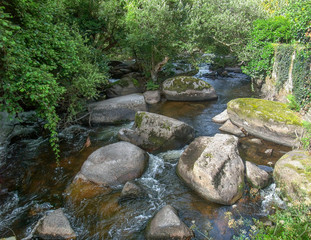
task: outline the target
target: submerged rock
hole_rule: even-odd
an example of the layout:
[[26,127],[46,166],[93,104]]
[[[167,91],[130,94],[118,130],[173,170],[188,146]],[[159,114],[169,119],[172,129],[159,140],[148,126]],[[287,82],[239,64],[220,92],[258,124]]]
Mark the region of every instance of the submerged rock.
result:
[[183,153],[177,165],[177,174],[184,180],[186,184],[207,200],[213,202],[226,205],[234,204],[237,200],[241,198],[244,188],[244,165],[242,160],[239,155],[237,147],[238,143],[238,138],[234,136],[225,134],[217,134],[213,137],[198,137],[191,143]]
[[261,99],[243,98],[231,100],[227,105],[227,108],[230,119],[234,124],[245,129],[249,133],[260,138],[290,147],[299,145],[297,138],[297,136],[302,136],[303,130],[301,118],[294,112],[288,108],[286,104]]
[[145,112],[137,112],[135,118],[135,123],[132,129],[121,129],[118,135],[121,140],[130,142],[140,147],[149,151],[162,150],[168,150],[180,148],[189,142],[194,138],[194,129],[187,124],[178,120],[161,115],[153,113]]
[[143,173],[147,165],[148,157],[145,151],[134,145],[130,143],[126,142],[120,142],[111,144],[101,148],[92,153],[84,163],[79,173],[75,176],[75,182],[79,179],[92,182],[98,184],[102,186],[115,186],[121,184],[123,184],[128,181],[140,177]]
[[41,218],[39,221],[34,232],[34,236],[37,237],[44,239],[74,239],[77,237],[76,234],[71,227],[69,222],[67,218],[64,214],[62,209],[58,209]]
[[213,122],[222,124],[226,122],[228,119],[229,121],[229,115],[228,117],[227,109],[225,110],[221,113],[212,118],[212,120]]
[[98,102],[93,103],[89,105],[90,118],[90,122],[94,124],[117,123],[121,121],[130,120],[134,120],[135,114],[138,111],[146,111],[147,107],[146,103],[142,94],[131,94],[125,96],[117,97],[110,99]]
[[216,99],[217,97],[215,90],[211,85],[204,81],[193,77],[183,76],[178,76],[180,77],[175,77],[168,79],[163,82],[163,92],[167,100],[180,101],[202,101]]
[[246,161],[246,175],[247,179],[253,187],[259,189],[264,188],[269,185],[272,179],[272,176],[268,173],[262,169],[258,167],[254,164],[250,162]]
[[120,201],[122,201],[132,199],[140,198],[145,196],[146,195],[143,189],[139,186],[133,182],[132,181],[128,181],[124,186],[121,193],[120,197]]
[[273,174],[276,184],[290,201],[294,201],[303,202],[307,204],[311,204],[311,156],[309,152],[301,150],[294,150],[289,152],[282,157],[276,162]]
[[171,205],[166,205],[156,214],[150,223],[147,230],[146,237],[149,240],[155,240],[159,239],[166,240],[172,239],[181,240],[190,240],[194,235],[192,231],[180,220],[175,209]]

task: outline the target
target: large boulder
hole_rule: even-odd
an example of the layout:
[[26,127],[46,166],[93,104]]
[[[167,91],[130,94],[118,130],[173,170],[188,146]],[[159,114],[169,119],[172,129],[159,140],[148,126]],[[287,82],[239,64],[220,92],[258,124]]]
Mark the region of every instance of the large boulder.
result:
[[149,240],[156,240],[160,239],[165,240],[173,239],[178,240],[189,240],[194,237],[193,233],[179,218],[175,209],[171,205],[166,205],[155,215],[147,229],[146,238]]
[[259,189],[266,188],[264,187],[268,186],[272,179],[272,176],[266,171],[260,168],[254,164],[250,162],[246,161],[246,177],[248,181],[252,186],[253,187]]
[[245,98],[238,98],[230,101],[227,105],[227,109],[230,120],[236,125],[245,129],[249,133],[260,138],[290,147],[299,145],[297,138],[297,136],[302,136],[303,130],[301,118],[294,112],[288,108],[286,104],[261,99]]
[[142,94],[132,94],[124,96],[118,97],[98,102],[93,103],[89,105],[90,118],[90,122],[96,124],[114,123],[127,120],[134,120],[135,114],[138,111],[146,111],[147,107],[146,103]]
[[244,165],[242,160],[239,155],[237,147],[238,143],[238,138],[234,136],[225,134],[217,134],[213,137],[199,137],[194,140],[183,153],[178,163],[177,169],[177,173],[187,185],[193,189],[204,198],[209,201],[221,204],[228,205],[234,204],[242,195],[244,188]]
[[149,151],[162,150],[166,150],[175,149],[183,146],[193,140],[194,136],[194,129],[187,124],[178,120],[161,115],[153,113],[145,112],[137,112],[135,118],[135,123],[131,129],[121,129],[118,136],[121,140],[130,142],[144,149]]
[[276,162],[273,174],[276,184],[290,201],[296,201],[304,202],[307,204],[311,204],[311,156],[309,152],[301,150],[294,150],[289,152],[282,157]]
[[168,79],[163,82],[163,92],[167,100],[180,101],[202,101],[216,99],[217,97],[215,90],[211,85],[204,81],[194,77],[184,76],[178,76],[180,77],[175,77]]
[[58,209],[41,218],[39,221],[34,232],[34,236],[43,239],[74,239],[76,238],[76,234],[71,227],[69,222],[67,218],[64,214],[62,210],[63,209]]
[[126,182],[134,179],[140,177],[143,173],[147,165],[148,157],[145,151],[134,145],[130,143],[126,142],[116,142],[118,143],[111,144],[101,148],[92,153],[84,163],[80,171],[76,176],[74,181],[78,181],[80,179],[84,181],[89,181],[98,184],[102,186],[114,186],[126,183]]

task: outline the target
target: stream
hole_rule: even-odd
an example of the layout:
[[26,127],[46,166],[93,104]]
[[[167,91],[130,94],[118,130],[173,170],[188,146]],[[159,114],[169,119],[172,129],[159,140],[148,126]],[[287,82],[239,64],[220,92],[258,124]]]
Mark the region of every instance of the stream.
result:
[[[179,217],[188,226],[195,224],[195,239],[205,239],[206,235],[214,239],[231,239],[238,232],[229,228],[226,212],[230,211],[235,219],[242,217],[247,220],[263,218],[269,214],[271,206],[280,204],[281,200],[276,196],[274,183],[254,196],[250,195],[247,187],[242,198],[234,206],[224,206],[208,202],[189,189],[176,175],[176,167],[178,160],[184,149],[163,152],[155,155],[150,154],[149,167],[140,179],[135,180],[149,193],[146,198],[119,203],[119,198],[122,186],[116,187],[110,195],[101,194],[93,198],[86,198],[80,202],[74,202],[66,195],[66,190],[88,156],[99,147],[118,141],[117,136],[119,129],[132,126],[132,122],[116,126],[106,126],[84,129],[91,139],[91,146],[81,151],[77,150],[78,142],[86,140],[78,134],[71,136],[71,141],[62,142],[62,156],[59,168],[56,163],[47,140],[43,138],[28,140],[21,140],[10,146],[9,153],[6,160],[0,167],[0,238],[16,235],[19,240],[26,237],[32,230],[38,220],[47,212],[62,207],[79,239],[144,239],[145,229],[149,221],[164,205],[169,204],[178,210]],[[203,65],[196,76],[211,84],[215,89],[218,95],[218,100],[206,102],[163,102],[149,107],[149,111],[157,113],[183,121],[194,127],[197,136],[213,136],[219,132],[220,125],[212,122],[212,118],[226,109],[227,102],[237,97],[257,97],[251,90],[251,84],[249,78],[243,74],[230,72],[228,77],[218,77],[214,79],[204,77],[204,73],[209,72],[209,65]],[[250,141],[251,137],[240,138],[239,149],[242,159],[270,167],[285,153],[291,149],[279,145],[264,141],[260,146]],[[273,150],[272,156],[268,156],[265,152],[268,148]]]

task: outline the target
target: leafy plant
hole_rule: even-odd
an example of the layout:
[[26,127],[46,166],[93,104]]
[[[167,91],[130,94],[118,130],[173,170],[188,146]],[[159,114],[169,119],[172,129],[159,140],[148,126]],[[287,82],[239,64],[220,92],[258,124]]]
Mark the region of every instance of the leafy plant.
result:
[[298,111],[300,110],[300,105],[298,104],[296,99],[295,96],[290,94],[290,95],[287,96],[288,103],[287,104],[289,108],[293,110]]
[[151,91],[160,89],[159,88],[159,84],[157,84],[150,80],[150,82],[149,80],[146,84],[146,88],[149,92],[149,89]]

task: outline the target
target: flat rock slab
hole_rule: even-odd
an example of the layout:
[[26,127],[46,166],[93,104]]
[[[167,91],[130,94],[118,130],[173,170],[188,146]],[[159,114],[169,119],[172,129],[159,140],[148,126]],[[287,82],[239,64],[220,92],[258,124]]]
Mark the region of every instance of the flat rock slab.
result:
[[270,141],[287,146],[294,147],[300,146],[296,136],[302,136],[303,131],[302,120],[298,115],[298,114],[289,109],[286,104],[261,99],[245,98],[238,98],[230,101],[227,105],[227,109],[229,117],[233,124],[243,128],[250,134],[264,139]]
[[227,109],[225,110],[221,113],[212,118],[212,120],[213,122],[222,124],[226,122],[229,118],[227,111]]
[[158,114],[146,112],[137,112],[135,118],[135,123],[131,129],[121,129],[118,135],[121,140],[130,142],[146,150],[150,151],[169,150],[176,149],[182,147],[194,139],[194,129],[186,123]]
[[238,143],[238,138],[234,136],[225,134],[217,134],[213,137],[198,137],[189,145],[180,157],[177,167],[177,173],[186,184],[193,189],[200,195],[207,200],[213,202],[226,205],[234,204],[237,200],[241,198],[244,188],[244,165],[242,160],[239,155],[237,147]]
[[131,94],[125,96],[117,97],[98,102],[93,103],[88,106],[90,114],[90,122],[93,124],[106,124],[117,123],[121,121],[134,120],[136,111],[146,111],[147,107],[146,103],[142,94]]
[[241,129],[235,125],[229,120],[228,120],[218,129],[224,132],[232,134],[239,137],[245,137],[245,135]]
[[178,101],[202,101],[216,99],[217,97],[215,90],[211,85],[204,81],[197,78],[186,76],[179,76],[168,79],[163,82],[163,92],[167,100]]
[[75,182],[79,179],[85,181],[89,181],[98,184],[102,186],[114,186],[126,183],[126,182],[134,179],[140,177],[143,173],[147,165],[148,158],[148,154],[143,150],[136,146],[130,143],[126,142],[116,142],[118,143],[111,144],[101,148],[92,153],[84,163],[80,171],[75,178]]
[[301,150],[294,150],[289,152],[282,157],[276,162],[275,167],[273,173],[274,179],[277,185],[285,195],[291,201],[296,201],[303,202],[307,204],[311,204],[311,156],[309,152]]
[[175,209],[171,205],[166,205],[155,215],[147,229],[147,233],[146,236],[148,240],[159,240],[157,239],[168,240],[172,239],[181,240],[189,240],[194,237],[193,233],[179,218]]

